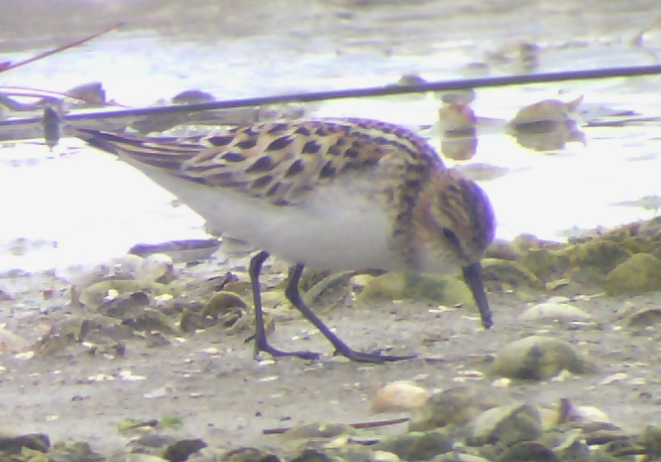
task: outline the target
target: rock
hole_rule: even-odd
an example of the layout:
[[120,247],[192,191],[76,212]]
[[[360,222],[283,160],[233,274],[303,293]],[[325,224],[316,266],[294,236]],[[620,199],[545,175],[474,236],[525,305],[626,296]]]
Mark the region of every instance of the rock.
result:
[[280,462],[280,458],[271,452],[262,449],[249,447],[242,447],[227,451],[227,452],[217,459],[226,462]]
[[458,305],[466,305],[473,306],[474,302],[471,292],[464,282],[452,276],[434,276],[418,274],[386,273],[367,282],[361,293],[357,297],[358,301],[365,303],[372,303],[376,301],[387,301],[407,299],[423,301],[449,306]]
[[136,293],[150,294],[154,296],[165,295],[176,295],[177,292],[170,286],[158,283],[144,283],[134,280],[111,279],[94,283],[80,292],[79,301],[88,308],[95,308],[105,301],[114,299],[123,294],[128,295]]
[[452,451],[454,443],[452,437],[440,430],[434,430],[426,432],[413,432],[406,435],[394,437],[381,442],[376,445],[377,450],[390,452],[407,461],[425,461],[432,460],[435,456]]
[[653,256],[648,254],[639,253],[631,256],[629,259],[620,264],[607,274],[605,284],[605,288],[608,293],[612,295],[627,293],[640,293],[655,290],[661,290],[661,261]]
[[585,422],[600,422],[611,423],[610,417],[602,410],[596,407],[592,406],[576,406],[571,408],[566,420]]
[[40,433],[35,433],[31,434],[27,434],[11,436],[9,435],[0,435],[0,454],[6,455],[10,455],[14,454],[19,455],[26,448],[35,451],[46,453],[49,449],[51,445],[49,437],[47,435]]
[[601,274],[605,275],[610,271],[628,259],[632,254],[618,243],[602,239],[595,239],[590,241],[569,246],[556,252],[557,256],[562,259],[566,259],[566,263],[568,267],[575,268],[590,267],[598,270]]
[[486,257],[491,258],[514,261],[521,256],[521,252],[517,250],[511,242],[500,238],[496,238],[492,243],[486,250]]
[[181,439],[172,444],[168,445],[163,452],[162,457],[171,462],[184,462],[188,459],[190,455],[195,453],[201,449],[207,447],[207,443],[200,439]]
[[173,264],[173,259],[168,255],[159,253],[146,256],[140,266],[136,269],[135,276],[136,280],[148,282],[155,282],[163,284],[168,284],[177,278]]
[[409,431],[424,431],[448,425],[463,425],[485,410],[495,407],[503,403],[502,399],[495,395],[493,391],[482,387],[464,386],[458,386],[439,392],[433,393],[412,417],[409,426]]
[[[580,462],[589,462],[591,450],[586,443],[582,430],[569,427],[548,431],[535,441],[545,447],[552,450],[552,454],[558,459],[549,458],[550,461],[554,460]],[[540,458],[534,460],[536,461],[548,459]]]
[[401,459],[395,454],[391,452],[379,450],[375,450],[371,455],[368,460],[368,462],[400,462]]
[[540,279],[533,273],[514,261],[487,258],[482,261],[482,276],[485,281],[495,281],[507,283],[514,287],[526,286],[538,289],[543,289],[544,285]]
[[53,448],[48,453],[48,461],[57,462],[92,462],[99,461],[104,459],[102,455],[92,450],[91,446],[87,442],[81,441],[76,441],[72,442],[67,442],[67,444],[55,444]]
[[512,461],[521,462],[561,462],[561,459],[554,453],[552,449],[536,441],[524,441],[507,448],[498,458],[498,462],[508,462]]
[[[303,450],[300,454],[289,460],[292,462],[333,462],[333,458],[321,451],[317,449],[308,448]],[[246,460],[241,462],[247,462]]]
[[376,413],[386,412],[410,411],[421,407],[431,394],[429,391],[412,383],[403,381],[397,381],[388,384],[379,390],[373,400],[371,410]]
[[0,328],[0,352],[10,351],[8,352],[18,353],[26,351],[30,349],[30,344],[28,341],[14,333],[1,327]]
[[446,453],[434,458],[434,462],[491,462],[490,460],[479,456],[463,452],[462,450],[456,451]]
[[551,122],[560,123],[564,123],[571,120],[569,114],[574,110],[576,106],[556,99],[547,99],[522,108],[517,113],[507,124],[514,129],[521,129],[530,124]]
[[540,279],[545,279],[559,271],[561,264],[560,259],[554,254],[552,250],[546,249],[530,249],[523,252],[522,256],[516,261]]
[[479,446],[490,444],[496,444],[508,446],[521,441],[529,441],[540,437],[544,432],[539,414],[536,408],[528,404],[517,403],[512,405],[499,407],[487,410],[474,418],[466,427],[468,434],[466,441],[467,445]]
[[540,336],[530,336],[510,343],[500,350],[496,356],[491,371],[494,375],[512,378],[535,380],[544,380],[555,376],[565,370],[578,375],[593,370],[593,366],[587,362],[574,346],[567,342],[556,338]]
[[591,315],[580,309],[571,305],[564,303],[557,303],[548,302],[535,305],[525,310],[518,318],[519,321],[557,321],[567,323],[577,321],[590,321],[593,319]]
[[238,295],[232,292],[224,291],[220,291],[213,294],[200,313],[202,317],[209,317],[215,319],[224,316],[237,310],[242,311],[247,310],[248,306],[244,300]]
[[11,301],[14,299],[12,295],[6,291],[2,289],[0,289],[0,302],[3,301]]
[[649,326],[654,326],[661,323],[661,308],[646,308],[630,315],[626,320],[626,324],[630,327],[639,328],[645,328]]
[[641,433],[641,439],[646,451],[645,450],[647,460],[659,460],[661,457],[661,423],[654,423],[646,426]]
[[149,296],[142,292],[134,292],[132,293],[126,293],[101,303],[96,309],[96,313],[106,317],[110,317],[118,319],[124,319],[141,315],[150,304]]

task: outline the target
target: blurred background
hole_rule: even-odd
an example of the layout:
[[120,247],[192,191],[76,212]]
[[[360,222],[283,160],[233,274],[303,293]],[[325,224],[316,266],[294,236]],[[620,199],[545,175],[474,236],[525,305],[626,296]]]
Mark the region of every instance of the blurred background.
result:
[[[2,0],[0,19],[0,62],[18,62],[48,49],[94,34],[122,21],[122,27],[79,46],[0,74],[0,119],[7,120],[39,114],[41,110],[18,112],[7,100],[33,104],[21,92],[47,91],[65,93],[80,85],[94,83],[102,102],[131,108],[174,103],[182,95],[221,100],[314,91],[394,85],[449,79],[658,64],[661,53],[661,4],[655,0],[620,1],[422,0],[397,1],[379,0],[191,0]],[[357,116],[378,118],[412,127],[437,147],[445,162],[479,181],[494,202],[501,238],[530,232],[544,239],[564,240],[596,227],[608,227],[658,215],[661,204],[659,120],[661,112],[660,76],[506,87],[451,94],[429,94],[269,106],[223,115],[239,123],[280,118]],[[0,129],[0,272],[43,270],[122,254],[135,243],[206,237],[203,221],[129,167],[75,140],[64,137],[51,151],[38,135],[32,140],[17,140],[18,128]],[[197,133],[209,124],[188,120],[183,128],[158,120],[142,120],[127,127],[142,133]]]

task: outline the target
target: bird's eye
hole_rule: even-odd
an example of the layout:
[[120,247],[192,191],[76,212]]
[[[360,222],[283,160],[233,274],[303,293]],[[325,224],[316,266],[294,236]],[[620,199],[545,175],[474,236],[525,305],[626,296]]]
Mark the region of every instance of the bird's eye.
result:
[[443,236],[447,239],[452,241],[456,240],[457,236],[456,236],[455,232],[448,228],[443,228],[442,231]]

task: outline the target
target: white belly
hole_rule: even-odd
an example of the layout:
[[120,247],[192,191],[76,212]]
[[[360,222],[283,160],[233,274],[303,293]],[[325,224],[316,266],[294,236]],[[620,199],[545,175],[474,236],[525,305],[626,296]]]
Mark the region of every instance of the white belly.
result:
[[402,269],[402,261],[389,246],[392,233],[392,214],[387,214],[384,196],[372,193],[377,186],[372,178],[359,178],[348,176],[340,181],[321,186],[299,205],[288,205],[278,206],[225,189],[212,188],[175,177],[161,171],[140,169],[158,184],[171,192],[206,220],[213,230],[223,232],[247,242],[274,255],[294,263],[301,263],[314,269],[321,270],[379,269],[390,270]]

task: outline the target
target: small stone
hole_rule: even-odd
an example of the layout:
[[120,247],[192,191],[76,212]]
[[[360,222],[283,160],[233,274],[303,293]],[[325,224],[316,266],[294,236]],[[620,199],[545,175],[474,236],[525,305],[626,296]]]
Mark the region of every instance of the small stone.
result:
[[453,276],[436,276],[417,274],[388,273],[372,279],[365,286],[357,298],[358,302],[369,303],[376,301],[388,301],[408,299],[431,302],[446,306],[463,305],[474,306],[474,300],[470,291],[464,282]]
[[388,384],[379,390],[373,400],[371,410],[376,413],[385,412],[391,412],[410,411],[419,408],[427,400],[431,393],[427,390],[412,383],[404,381],[397,381]]
[[612,295],[626,293],[639,293],[661,289],[661,261],[650,254],[639,253],[634,255],[616,267],[606,276],[605,287],[607,292]]
[[401,459],[395,454],[391,452],[379,450],[375,450],[372,454],[367,462],[400,462]]
[[593,320],[592,316],[581,309],[565,303],[557,303],[548,302],[541,303],[527,309],[518,317],[519,321],[557,321],[561,322],[588,321]]
[[484,281],[495,281],[504,282],[515,287],[526,286],[540,289],[545,286],[538,277],[530,271],[515,261],[503,260],[488,258],[482,261],[483,277]]
[[556,338],[540,336],[530,336],[510,343],[499,351],[492,366],[492,373],[498,376],[531,380],[544,380],[556,376],[565,370],[577,374],[585,373],[592,370],[593,366],[587,362],[574,346],[567,342]]
[[532,405],[519,403],[490,409],[480,414],[467,425],[468,436],[466,441],[468,445],[480,446],[487,444],[500,444],[504,446],[509,446],[520,441],[533,440],[544,434],[539,413]]
[[502,260],[506,260],[515,261],[522,254],[517,249],[511,242],[504,239],[496,238],[492,243],[486,250],[486,258],[493,258]]
[[8,292],[2,289],[0,289],[0,301],[10,301],[14,299]]
[[661,323],[661,308],[650,308],[648,309],[644,309],[635,313],[631,315],[627,318],[626,322],[629,327],[640,328],[645,328],[649,326],[655,326]]
[[403,460],[412,461],[426,461],[431,460],[438,455],[446,453],[452,450],[454,445],[452,437],[440,430],[435,430],[426,432],[413,432],[402,436],[398,436],[382,441],[375,446],[380,450],[394,453]]
[[453,424],[458,425],[463,425],[485,410],[503,404],[503,400],[494,390],[475,386],[460,386],[433,393],[412,417],[409,426],[409,431],[424,431]]
[[0,352],[9,351],[9,352],[18,353],[27,351],[30,347],[30,343],[25,339],[10,331],[0,327]]

